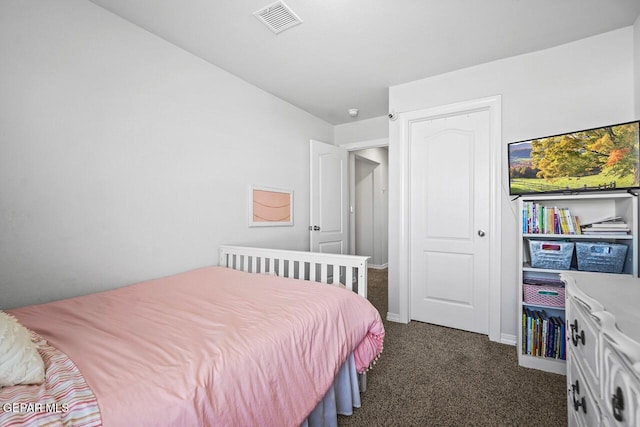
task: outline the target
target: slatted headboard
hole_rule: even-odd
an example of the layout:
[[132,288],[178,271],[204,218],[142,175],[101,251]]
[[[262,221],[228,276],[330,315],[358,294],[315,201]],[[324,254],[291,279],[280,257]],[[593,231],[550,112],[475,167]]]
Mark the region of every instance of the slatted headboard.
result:
[[367,297],[367,263],[368,257],[348,255],[272,249],[235,246],[220,246],[219,253],[219,265],[251,273],[268,274],[331,284],[342,284],[365,298]]

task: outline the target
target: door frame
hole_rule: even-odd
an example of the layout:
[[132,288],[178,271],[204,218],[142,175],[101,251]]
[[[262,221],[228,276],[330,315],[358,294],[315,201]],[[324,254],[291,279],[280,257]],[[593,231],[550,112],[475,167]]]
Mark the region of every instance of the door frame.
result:
[[409,138],[409,129],[412,122],[461,114],[481,110],[488,110],[490,114],[490,204],[491,208],[490,229],[488,230],[490,259],[489,271],[489,305],[488,309],[489,337],[491,341],[501,342],[501,217],[502,201],[501,182],[502,147],[501,124],[501,95],[441,106],[398,113],[400,121],[392,122],[390,131],[398,132],[398,163],[400,193],[396,199],[399,203],[398,225],[399,235],[397,236],[399,248],[398,259],[398,272],[399,308],[398,319],[389,317],[387,319],[409,324],[411,317],[410,248],[411,244],[409,183],[410,179]]
[[355,164],[354,151],[357,151],[370,148],[389,147],[389,138],[382,138],[380,139],[374,139],[342,144],[338,146],[345,149],[349,152],[349,168],[348,172],[349,178],[349,202],[348,213],[349,217],[348,221],[349,225],[349,251],[351,255],[355,255],[355,219],[353,213],[353,197],[355,197]]

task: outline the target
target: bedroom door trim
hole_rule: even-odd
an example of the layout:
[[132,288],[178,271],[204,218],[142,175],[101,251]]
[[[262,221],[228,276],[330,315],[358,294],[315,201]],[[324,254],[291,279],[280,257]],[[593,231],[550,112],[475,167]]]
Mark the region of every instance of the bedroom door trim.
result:
[[[490,250],[489,319],[489,339],[497,342],[501,341],[501,218],[502,199],[501,186],[502,143],[501,128],[501,95],[453,104],[424,109],[420,109],[420,120],[459,114],[469,111],[488,110],[490,114],[490,188],[490,204],[491,208],[490,229],[488,233]],[[406,113],[398,113],[399,119],[390,125],[394,128],[389,130],[399,134],[398,158],[400,171],[399,226],[400,232],[398,236],[399,256],[398,276],[399,282],[399,319],[390,319],[409,324],[411,318],[410,253],[411,242],[410,227],[410,207],[409,182],[410,178],[409,139],[408,131],[411,125]]]

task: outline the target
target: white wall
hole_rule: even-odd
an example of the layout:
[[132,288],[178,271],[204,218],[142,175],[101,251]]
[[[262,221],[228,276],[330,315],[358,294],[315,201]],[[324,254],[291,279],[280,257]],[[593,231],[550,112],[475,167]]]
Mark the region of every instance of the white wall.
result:
[[383,139],[388,138],[389,132],[389,119],[385,116],[375,118],[357,121],[334,126],[334,137],[335,145],[340,145],[364,141]]
[[[3,0],[0,4],[0,238],[0,308],[9,308],[92,292],[216,263],[219,244],[247,244],[296,249],[308,249],[309,139],[333,142],[332,126],[264,92],[84,0]],[[294,227],[247,228],[247,188],[251,184],[294,190]]]
[[[517,270],[516,255],[516,204],[508,194],[508,178],[506,161],[506,143],[568,131],[627,121],[634,119],[633,70],[633,27],[622,29],[542,51],[501,60],[397,86],[390,87],[390,110],[404,112],[497,95],[502,95],[503,181],[500,190],[502,194],[502,291],[501,328],[502,334],[515,336],[518,323],[516,319]],[[389,317],[399,316],[398,244],[400,213],[398,209],[390,209],[389,260]],[[389,179],[390,205],[398,202],[400,172],[398,168],[397,148],[400,136],[393,131],[390,136]]]

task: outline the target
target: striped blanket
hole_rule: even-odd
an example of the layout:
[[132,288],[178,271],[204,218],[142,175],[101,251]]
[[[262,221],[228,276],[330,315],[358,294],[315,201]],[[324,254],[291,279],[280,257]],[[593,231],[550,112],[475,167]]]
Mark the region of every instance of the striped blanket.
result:
[[6,427],[23,426],[78,426],[89,427],[102,425],[100,413],[96,398],[73,361],[62,352],[50,345],[35,332],[31,331],[33,341],[38,343],[39,351],[43,359],[45,367],[45,382],[41,385],[22,385],[0,388],[0,426]]

